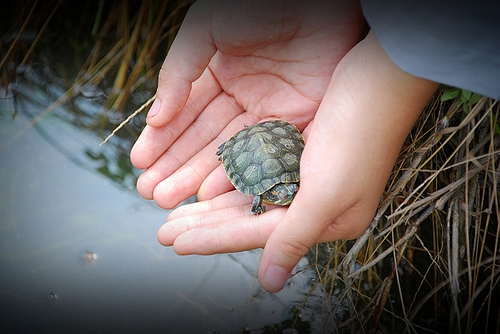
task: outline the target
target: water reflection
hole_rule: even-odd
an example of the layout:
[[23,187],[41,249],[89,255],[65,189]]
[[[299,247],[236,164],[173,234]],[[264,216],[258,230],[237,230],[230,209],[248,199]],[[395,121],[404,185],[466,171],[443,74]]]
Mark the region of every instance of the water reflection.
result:
[[[43,112],[55,97],[46,91],[61,92],[60,88],[47,85],[35,85],[42,76],[30,72],[29,80],[19,79],[17,91],[0,101],[0,209],[2,213],[0,227],[0,312],[4,329],[12,332],[49,330],[56,332],[180,332],[184,333],[249,331],[255,333],[293,328],[316,332],[310,327],[322,311],[309,309],[301,303],[311,288],[312,272],[304,271],[294,277],[281,293],[269,295],[259,287],[256,277],[256,268],[260,255],[259,250],[234,254],[178,257],[170,248],[163,248],[156,240],[156,231],[169,214],[139,197],[133,189],[138,172],[131,167],[127,157],[134,136],[117,136],[107,145],[98,147],[107,130],[91,131],[87,127],[95,118],[89,116],[97,106],[79,100],[77,110],[86,109],[86,114],[68,110],[68,106],[56,108],[51,113]],[[309,264],[305,258],[300,265],[301,269]],[[321,296],[318,290],[311,295]]]

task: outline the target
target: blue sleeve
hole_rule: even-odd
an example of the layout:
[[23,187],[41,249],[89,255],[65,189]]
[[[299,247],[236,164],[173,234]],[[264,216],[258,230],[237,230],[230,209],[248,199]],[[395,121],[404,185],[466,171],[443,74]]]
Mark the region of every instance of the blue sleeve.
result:
[[500,100],[500,0],[490,0],[469,1],[461,0],[395,0],[361,0],[364,15],[368,23],[392,61],[403,70],[416,76],[468,90]]

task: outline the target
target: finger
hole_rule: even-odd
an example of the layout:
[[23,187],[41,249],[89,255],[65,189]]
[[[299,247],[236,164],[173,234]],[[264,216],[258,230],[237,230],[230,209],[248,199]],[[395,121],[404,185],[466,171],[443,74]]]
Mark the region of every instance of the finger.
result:
[[203,73],[216,51],[215,46],[211,37],[210,22],[210,11],[206,10],[202,7],[204,2],[193,4],[188,12],[176,37],[172,44],[160,71],[158,81],[157,98],[148,115],[147,121],[150,126],[157,127],[162,126],[169,122],[184,106],[191,90],[191,85]]
[[182,111],[178,114],[164,127],[152,127],[147,124],[143,131],[132,148],[130,156],[133,164],[136,168],[143,169],[150,167],[180,136],[204,110],[209,103],[221,93],[221,88],[211,72],[206,70],[199,79],[194,82],[192,91],[187,102]]
[[153,198],[160,207],[167,209],[172,209],[185,199],[195,194],[206,176],[217,167],[218,161],[216,156],[217,146],[214,141],[203,149],[194,157],[185,163],[171,175],[157,184],[153,191]]
[[[202,180],[217,164],[217,158],[215,154],[217,150],[217,142],[213,142],[229,122],[242,112],[241,108],[235,104],[234,99],[225,94],[220,94],[215,98],[205,108],[198,118],[191,123],[168,148],[151,166],[142,173],[137,182],[137,191],[145,198],[154,198],[161,207],[171,208],[180,202],[194,193],[185,196],[186,192],[175,193],[176,197],[170,197],[169,189],[171,188],[170,181],[165,180],[187,163],[189,167],[186,172],[176,178],[171,182],[179,182],[175,186],[185,186],[189,182],[196,181],[190,189],[197,189]],[[176,132],[176,120],[184,117],[182,112],[163,130]],[[167,181],[157,190],[156,188],[162,181]],[[160,131],[159,128],[148,128],[152,131]],[[199,176],[198,180],[193,180],[193,176]],[[164,201],[163,197],[168,197],[168,202]],[[185,174],[189,171],[190,173],[194,172],[196,174]],[[202,164],[205,160],[209,164]]]
[[[213,210],[216,203],[210,204],[210,210],[191,214],[170,221],[160,228],[157,239],[166,246],[173,245],[175,251],[179,254],[204,254],[204,255],[227,252],[236,252],[263,247],[274,227],[283,216],[286,209],[282,207],[272,207],[265,214],[257,215],[250,214],[250,202],[246,200],[245,205],[241,205],[240,200],[236,198],[234,206]],[[220,197],[226,201],[232,200],[224,196]],[[191,209],[196,211],[200,207]]]
[[227,192],[234,189],[234,187],[230,181],[221,163],[218,167],[213,170],[205,179],[201,185],[198,191],[197,196],[199,201],[204,201],[212,199]]
[[[276,227],[272,234],[269,238],[264,250],[259,270],[259,280],[262,287],[269,292],[276,292],[281,290],[289,277],[290,273],[298,262],[318,240],[330,222],[327,215],[321,207],[325,205],[319,197],[319,200],[314,192],[309,190],[312,185],[308,184],[305,180],[301,180],[301,187],[286,214]],[[326,207],[332,207],[332,203],[326,203]]]
[[214,224],[208,227],[193,229],[182,234],[174,241],[173,246],[176,253],[181,255],[194,254],[208,255],[220,253],[235,252],[239,252],[263,247],[267,239],[275,226],[284,214],[286,210],[285,208],[277,208],[257,216],[253,215],[249,215],[242,217],[238,217]]
[[[214,121],[220,120],[220,124],[225,124],[227,120],[221,119],[221,115],[230,115],[225,118],[233,117],[236,113],[241,113],[228,123],[216,138],[179,167],[176,171],[159,183],[153,190],[153,198],[160,207],[170,209],[174,207],[187,198],[197,193],[202,183],[211,172],[221,164],[216,155],[219,146],[236,132],[244,128],[245,125],[250,125],[256,122],[248,118],[249,113],[243,112],[238,105],[221,102],[220,106],[216,106],[215,101],[206,108],[213,108],[220,113],[213,117]],[[182,150],[190,143],[187,142],[178,144],[179,149]],[[225,114],[222,110],[225,108],[234,108],[234,113],[229,112]],[[200,140],[195,137],[189,137],[193,140]],[[156,163],[152,168],[157,169]],[[159,173],[166,173],[163,171],[156,171]]]
[[[247,196],[235,190],[232,190],[210,200],[196,202],[194,203],[180,206],[174,210],[168,215],[167,222],[171,222],[177,220],[187,217],[200,214],[206,214],[214,211],[218,211],[237,207],[241,208],[240,212],[245,213],[250,213],[250,206],[253,200],[251,196]],[[192,227],[198,227],[201,225],[192,225]],[[248,210],[241,207],[248,206]]]
[[192,229],[206,227],[224,220],[228,220],[236,217],[250,214],[251,197],[242,194],[235,190],[229,192],[217,197],[212,200],[202,201],[181,206],[172,211],[167,218],[167,223],[162,226],[158,232],[158,239],[160,243],[166,246],[171,246],[176,238],[181,234]]

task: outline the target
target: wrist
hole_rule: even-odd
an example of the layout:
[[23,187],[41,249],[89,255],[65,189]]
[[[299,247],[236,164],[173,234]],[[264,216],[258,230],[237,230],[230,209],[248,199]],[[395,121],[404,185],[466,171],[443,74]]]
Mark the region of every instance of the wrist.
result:
[[352,136],[355,132],[361,141],[364,136],[369,140],[378,137],[399,153],[402,144],[427,103],[440,84],[414,76],[402,70],[392,62],[383,50],[374,34],[370,32],[368,36],[350,51],[342,60],[337,67],[334,73],[323,102],[328,107],[320,108],[317,116],[328,122],[334,122],[328,126],[338,127],[338,131],[344,132],[348,136]]

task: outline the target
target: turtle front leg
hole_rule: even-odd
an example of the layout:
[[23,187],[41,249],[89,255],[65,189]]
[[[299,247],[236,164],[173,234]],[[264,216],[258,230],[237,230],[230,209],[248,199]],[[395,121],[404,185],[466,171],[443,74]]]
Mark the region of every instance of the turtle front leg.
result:
[[256,195],[253,200],[251,208],[251,212],[256,215],[264,213],[266,211],[266,207],[262,205],[262,199],[260,195]]

